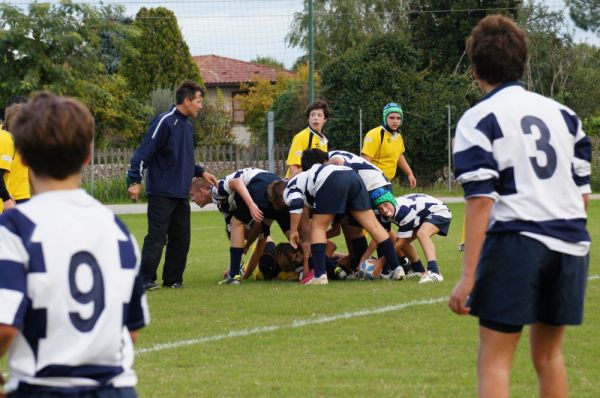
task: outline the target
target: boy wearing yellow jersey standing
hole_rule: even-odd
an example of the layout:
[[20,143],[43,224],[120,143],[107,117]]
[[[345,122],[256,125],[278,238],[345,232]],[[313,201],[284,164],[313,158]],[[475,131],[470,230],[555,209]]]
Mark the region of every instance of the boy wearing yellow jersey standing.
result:
[[15,149],[13,138],[10,132],[11,121],[15,119],[23,104],[27,101],[25,97],[19,96],[15,96],[9,99],[5,113],[4,123],[0,129],[0,173],[2,176],[0,179],[0,197],[2,201],[0,212],[12,208],[17,204],[29,200],[31,197],[28,172],[28,168],[22,163],[20,155]]
[[400,105],[396,103],[389,103],[384,107],[382,125],[372,129],[366,134],[362,150],[362,157],[369,161],[381,169],[388,180],[392,181],[396,174],[397,166],[406,174],[410,187],[415,188],[417,184],[416,179],[409,165],[404,156],[405,149],[403,139],[400,133],[400,128],[402,124],[403,115],[403,111]]
[[303,151],[307,149],[316,148],[326,152],[328,151],[328,139],[322,131],[323,126],[326,122],[329,115],[329,110],[326,102],[317,100],[310,104],[306,111],[306,115],[309,126],[295,135],[292,141],[286,163],[288,167],[286,175],[288,178],[302,171],[301,166],[301,158]]

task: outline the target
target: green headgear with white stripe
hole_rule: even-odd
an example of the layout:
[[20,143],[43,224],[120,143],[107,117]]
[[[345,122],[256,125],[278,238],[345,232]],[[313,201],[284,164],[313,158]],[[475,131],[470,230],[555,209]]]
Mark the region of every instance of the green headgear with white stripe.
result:
[[388,103],[383,109],[383,125],[387,127],[387,117],[392,113],[398,113],[403,121],[404,118],[403,111],[401,106],[399,104],[392,102],[393,103]]

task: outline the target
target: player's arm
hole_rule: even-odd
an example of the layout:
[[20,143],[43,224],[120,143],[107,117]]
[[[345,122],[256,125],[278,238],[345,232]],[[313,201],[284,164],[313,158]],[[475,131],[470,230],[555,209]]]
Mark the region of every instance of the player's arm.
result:
[[467,297],[471,292],[474,286],[477,267],[487,228],[489,219],[494,201],[492,198],[484,196],[467,197],[465,211],[465,245],[464,264],[462,276],[452,292],[449,303],[450,308],[456,313],[462,315],[466,314],[470,311],[465,305]]
[[137,341],[140,329],[149,324],[150,320],[150,316],[143,286],[143,280],[141,274],[138,273],[134,281],[131,298],[128,307],[127,305],[126,323],[125,323],[133,343]]
[[415,188],[417,184],[417,181],[415,177],[411,168],[410,167],[403,154],[401,154],[398,159],[397,164],[398,166],[408,178],[409,184],[411,188]]
[[326,238],[329,239],[340,235],[341,231],[341,223],[336,223],[331,226],[331,227],[326,233]]
[[240,195],[244,202],[248,207],[253,219],[258,222],[262,222],[264,217],[262,212],[256,204],[251,197],[243,180],[241,177],[240,177],[229,180],[228,183],[229,189],[230,189]]
[[4,356],[4,355],[8,350],[11,344],[16,337],[18,333],[18,329],[13,326],[4,324],[0,324],[0,358]]
[[372,253],[376,250],[377,246],[376,240],[372,239],[371,240],[366,250],[362,255],[360,259],[359,264],[361,264],[366,260],[370,258]]
[[264,252],[264,249],[268,241],[268,237],[264,237],[259,239],[249,260],[247,265],[244,270],[244,275],[243,273],[242,279],[247,279],[251,276],[258,264],[261,256]]
[[1,169],[0,170],[0,199],[2,199],[4,208],[5,210],[8,209],[15,207],[16,203],[9,193],[4,180],[4,174],[8,172],[7,170]]
[[127,177],[128,193],[131,199],[137,201],[139,198],[141,190],[141,184],[143,171],[147,166],[149,162],[154,156],[157,150],[168,135],[168,123],[161,118],[155,117],[138,148],[134,153],[130,162],[130,166],[127,172]]

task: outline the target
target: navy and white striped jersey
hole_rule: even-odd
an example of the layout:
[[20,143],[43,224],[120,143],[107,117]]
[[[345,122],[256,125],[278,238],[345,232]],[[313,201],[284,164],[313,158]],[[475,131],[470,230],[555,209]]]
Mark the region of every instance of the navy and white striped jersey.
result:
[[308,180],[308,172],[300,172],[293,177],[289,179],[284,190],[283,195],[284,201],[289,208],[289,213],[301,213],[305,204],[305,195],[306,187]]
[[338,158],[344,160],[344,165],[351,168],[359,174],[365,185],[368,191],[372,191],[378,188],[390,185],[390,183],[380,169],[365,159],[350,152],[338,150],[329,152],[329,158]]
[[397,204],[395,214],[391,220],[385,219],[383,221],[392,222],[399,227],[397,236],[401,238],[410,238],[415,230],[432,215],[443,217],[448,219],[452,218],[451,212],[445,204],[437,198],[424,194],[411,194],[407,195],[396,197]]
[[458,122],[454,149],[455,171],[458,181],[462,183],[466,197],[485,196],[495,199],[490,226],[490,232],[516,232],[533,238],[545,244],[549,249],[573,255],[585,255],[589,249],[590,239],[585,225],[587,216],[581,194],[590,193],[591,145],[581,128],[581,123],[573,111],[553,100],[525,90],[519,82],[512,82],[501,86],[486,95],[481,102],[467,111]]
[[238,170],[226,176],[218,181],[217,186],[213,186],[211,189],[211,195],[213,203],[217,205],[218,209],[226,216],[232,214],[236,210],[235,197],[235,191],[232,190],[229,185],[230,181],[237,178],[241,178],[246,187],[254,177],[262,173],[269,173],[265,170],[251,167]]
[[35,196],[28,202],[2,215],[0,222],[0,323],[13,326],[20,330],[9,351],[10,378],[6,387],[9,392],[28,385],[73,393],[85,389],[110,385],[121,387],[135,386],[137,379],[132,367],[134,352],[129,330],[138,330],[149,323],[149,315],[139,270],[139,250],[135,240],[121,221],[109,210],[82,190],[49,191]]

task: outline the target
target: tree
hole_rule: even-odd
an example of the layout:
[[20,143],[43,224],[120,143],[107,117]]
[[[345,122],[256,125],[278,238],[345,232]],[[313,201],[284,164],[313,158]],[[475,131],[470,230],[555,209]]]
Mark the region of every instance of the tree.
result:
[[250,61],[250,62],[259,64],[271,67],[278,69],[285,69],[284,64],[274,58],[268,56],[260,57],[262,56],[257,56],[256,58]]
[[[265,79],[260,79],[250,84],[245,84],[240,88],[246,93],[236,96],[245,112],[246,123],[251,132],[253,141],[257,142],[266,143],[267,139],[267,112],[272,109],[275,113],[275,131],[278,142],[290,142],[293,134],[306,127],[306,119],[303,113],[307,106],[308,90],[308,65],[299,66],[296,77],[290,77],[285,74],[279,74],[274,84]],[[315,73],[315,89],[319,88],[320,78],[318,73]]]
[[[22,9],[6,4],[0,4],[0,23],[4,29],[0,32],[0,53],[3,61],[0,70],[0,100],[3,104],[10,95],[25,94],[38,90],[49,90],[58,94],[77,97],[89,107],[96,119],[97,145],[114,140],[121,143],[129,141],[142,131],[145,115],[149,110],[130,96],[125,78],[117,74],[109,74],[102,55],[100,35],[104,32],[114,32],[117,38],[127,38],[132,31],[120,22],[123,8],[115,6],[102,6],[98,9],[86,4],[77,4],[65,1],[58,4],[40,3],[30,3],[26,14]],[[113,40],[114,48],[126,48],[125,40]]]
[[234,140],[232,129],[233,124],[231,110],[226,108],[223,94],[221,90],[217,89],[214,105],[206,102],[196,121],[197,128],[196,129],[197,134],[196,138],[197,144],[208,145],[222,145],[231,144]]
[[576,26],[587,31],[591,31],[600,34],[600,0],[568,0],[567,4],[569,8],[569,13]]
[[192,58],[188,47],[177,24],[177,20],[172,11],[162,7],[148,9],[144,7],[137,12],[134,24],[139,32],[132,40],[132,46],[136,51],[128,54],[123,61],[122,72],[127,79],[134,95],[145,100],[149,99],[152,90],[156,88],[175,87],[183,80],[190,79],[202,84],[199,70]]
[[408,24],[414,47],[420,51],[423,61],[421,68],[430,68],[434,71],[440,71],[446,73],[451,73],[457,69],[465,54],[465,41],[478,21],[487,15],[500,12],[515,17],[518,9],[523,3],[519,0],[459,0],[455,1],[445,0],[413,0],[409,2],[411,11],[408,17]]
[[[315,62],[318,68],[324,67],[329,61],[341,55],[347,50],[358,46],[374,34],[388,32],[403,32],[403,0],[313,0],[313,23],[315,58]],[[289,45],[302,48],[308,50],[308,2],[304,1],[304,12],[296,14],[286,39]]]
[[432,74],[426,71],[419,72],[419,60],[415,51],[407,40],[400,35],[391,33],[375,36],[359,48],[349,51],[337,60],[330,62],[322,72],[322,91],[332,110],[327,126],[331,140],[329,147],[333,149],[343,149],[359,153],[359,112],[362,111],[363,133],[382,123],[382,108],[387,102],[399,102],[403,107],[405,116],[402,130],[407,149],[406,156],[417,176],[424,184],[435,180],[437,174],[441,173],[447,163],[447,105],[451,105],[454,115],[460,115],[469,105],[465,97],[469,89],[469,81],[462,76],[450,77]]

